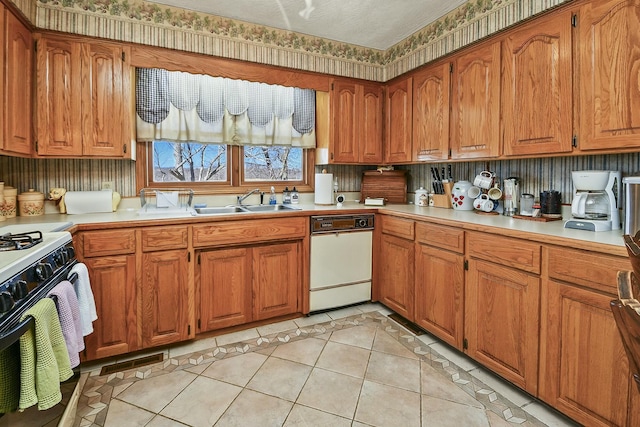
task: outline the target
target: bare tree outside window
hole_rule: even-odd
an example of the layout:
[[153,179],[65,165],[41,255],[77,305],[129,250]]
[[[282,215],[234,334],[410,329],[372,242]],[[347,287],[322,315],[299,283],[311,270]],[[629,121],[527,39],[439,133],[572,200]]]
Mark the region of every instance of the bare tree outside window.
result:
[[[183,182],[225,182],[227,179],[228,145],[202,144],[190,142],[178,143],[163,141],[153,141],[153,181],[160,183]],[[266,146],[243,146],[243,163],[245,181],[301,181],[303,176],[303,149],[294,147]]]

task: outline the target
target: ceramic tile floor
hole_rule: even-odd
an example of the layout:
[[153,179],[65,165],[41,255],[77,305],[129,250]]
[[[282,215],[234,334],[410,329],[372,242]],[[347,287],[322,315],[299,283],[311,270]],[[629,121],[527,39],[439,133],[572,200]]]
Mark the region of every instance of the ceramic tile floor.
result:
[[357,306],[238,332],[164,350],[166,360],[157,364],[103,376],[96,370],[91,371],[81,395],[75,426],[130,426],[162,427],[167,426],[404,426],[573,426],[570,421],[482,369],[465,356],[450,349],[429,335],[416,336],[385,316],[391,312],[376,303]]

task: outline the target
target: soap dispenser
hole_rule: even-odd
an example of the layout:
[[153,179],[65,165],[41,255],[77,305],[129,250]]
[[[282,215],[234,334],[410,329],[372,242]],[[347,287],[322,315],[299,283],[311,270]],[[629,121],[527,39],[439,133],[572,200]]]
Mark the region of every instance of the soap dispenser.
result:
[[277,203],[276,197],[275,188],[272,186],[270,190],[269,204],[272,205],[276,205]]
[[299,204],[299,193],[294,185],[292,192],[291,193],[291,203],[294,204]]
[[283,192],[283,199],[282,203],[285,204],[290,204],[291,202],[291,195],[289,190],[286,186]]

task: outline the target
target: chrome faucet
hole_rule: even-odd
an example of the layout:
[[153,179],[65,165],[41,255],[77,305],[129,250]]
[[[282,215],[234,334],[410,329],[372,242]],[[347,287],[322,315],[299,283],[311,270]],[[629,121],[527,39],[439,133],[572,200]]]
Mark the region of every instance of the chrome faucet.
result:
[[247,192],[241,196],[237,196],[237,203],[238,205],[242,205],[242,202],[248,197],[253,194],[257,192],[260,192],[260,190],[261,189],[257,188]]

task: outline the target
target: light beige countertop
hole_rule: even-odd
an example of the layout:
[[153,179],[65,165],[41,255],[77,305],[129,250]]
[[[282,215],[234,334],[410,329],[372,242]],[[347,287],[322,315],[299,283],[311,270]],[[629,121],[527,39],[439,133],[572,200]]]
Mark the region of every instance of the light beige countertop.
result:
[[[352,197],[348,197],[348,201],[340,207],[333,205],[327,206],[314,204],[312,199],[302,200],[301,204],[295,205],[300,211],[273,214],[267,213],[238,214],[203,216],[193,216],[187,213],[170,215],[156,214],[140,214],[138,198],[124,199],[117,212],[72,215],[55,213],[56,209],[48,208],[46,215],[35,217],[18,217],[0,223],[0,228],[15,224],[52,224],[63,225],[70,222],[80,230],[89,228],[96,225],[125,226],[142,225],[146,222],[155,225],[235,220],[245,218],[252,219],[276,215],[280,217],[290,216],[353,213],[364,211],[381,212],[418,220],[422,219],[439,224],[462,227],[467,230],[487,231],[514,237],[554,244],[567,245],[580,249],[582,241],[587,249],[602,250],[621,255],[627,255],[622,236],[622,230],[603,232],[595,232],[564,228],[564,220],[570,219],[570,207],[564,207],[563,220],[547,222],[530,221],[501,215],[484,215],[469,211],[416,206],[412,204],[394,204],[381,207],[366,206],[358,202]],[[223,206],[227,204],[225,200],[216,200],[208,206]]]

